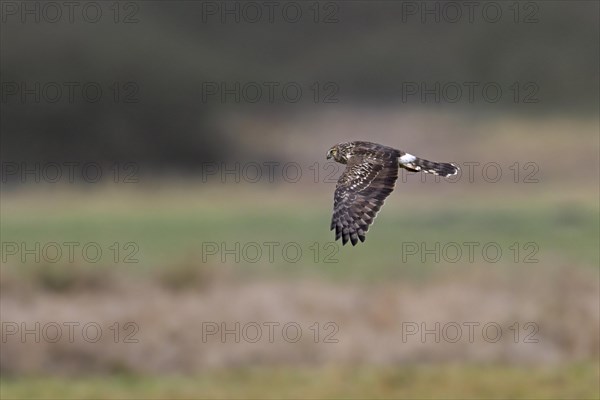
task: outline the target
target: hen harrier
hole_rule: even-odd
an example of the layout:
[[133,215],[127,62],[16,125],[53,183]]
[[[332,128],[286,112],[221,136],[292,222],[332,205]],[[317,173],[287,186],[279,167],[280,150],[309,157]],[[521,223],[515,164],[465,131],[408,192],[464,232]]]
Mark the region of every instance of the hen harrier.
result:
[[388,195],[393,191],[400,167],[412,171],[418,171],[446,177],[454,175],[458,172],[458,167],[449,163],[439,163],[426,160],[393,148],[374,143],[361,141],[336,144],[327,152],[327,159],[333,158],[337,163],[346,164],[346,169],[337,182],[334,198],[334,207],[330,230],[335,229],[337,241],[341,236],[344,245],[350,240],[354,246],[359,240],[364,243],[366,233]]

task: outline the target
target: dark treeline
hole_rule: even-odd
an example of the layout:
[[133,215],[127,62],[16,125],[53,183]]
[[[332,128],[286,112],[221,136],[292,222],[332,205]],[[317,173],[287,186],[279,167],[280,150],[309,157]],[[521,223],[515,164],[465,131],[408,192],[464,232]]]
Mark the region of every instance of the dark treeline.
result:
[[101,16],[77,7],[71,16],[66,8],[49,9],[41,2],[2,2],[1,106],[2,160],[14,162],[74,161],[110,163],[116,160],[133,161],[159,168],[193,168],[204,162],[246,155],[237,132],[226,132],[219,120],[240,109],[282,116],[329,102],[343,104],[409,104],[437,109],[445,105],[475,109],[494,101],[494,89],[503,90],[502,102],[492,110],[497,113],[520,113],[522,102],[531,101],[537,105],[526,110],[541,114],[593,115],[598,110],[598,3],[585,1],[563,2],[473,2],[448,4],[443,2],[276,2],[270,7],[261,2],[138,2],[99,2]]

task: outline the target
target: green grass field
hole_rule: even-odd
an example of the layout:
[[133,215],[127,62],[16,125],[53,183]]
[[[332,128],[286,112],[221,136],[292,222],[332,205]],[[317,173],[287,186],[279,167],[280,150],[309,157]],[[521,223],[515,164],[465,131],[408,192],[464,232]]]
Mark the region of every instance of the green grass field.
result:
[[179,398],[248,398],[252,399],[269,398],[401,398],[434,399],[496,398],[529,399],[594,399],[600,395],[598,384],[598,365],[580,365],[561,368],[543,367],[455,366],[380,368],[298,368],[248,369],[216,371],[193,377],[164,376],[160,378],[121,376],[72,379],[49,378],[3,379],[1,393],[3,399],[61,398],[66,399],[119,399],[134,398],[156,399]]
[[[525,268],[532,263],[567,263],[573,265],[599,266],[600,258],[597,246],[598,241],[599,211],[592,201],[570,201],[526,198],[498,204],[492,199],[475,205],[471,202],[446,204],[443,208],[435,208],[435,200],[417,198],[414,206],[415,198],[392,199],[382,211],[363,245],[341,247],[341,242],[334,243],[333,233],[329,231],[330,209],[329,199],[322,196],[308,208],[298,202],[263,206],[251,199],[189,200],[182,201],[175,196],[137,207],[144,197],[137,196],[132,199],[106,198],[101,207],[94,207],[94,196],[77,194],[73,198],[49,200],[67,203],[54,208],[50,206],[31,207],[19,203],[18,199],[5,199],[1,232],[3,242],[23,243],[31,249],[37,241],[42,247],[49,243],[79,242],[80,246],[75,252],[75,265],[83,262],[81,246],[88,242],[98,243],[103,251],[102,257],[91,265],[97,266],[116,265],[137,272],[192,261],[217,266],[225,264],[247,270],[265,269],[285,273],[316,272],[340,278],[361,276],[367,271],[370,278],[388,275],[422,273],[433,268],[451,268],[458,265],[485,265],[490,268],[510,265]],[[8,264],[24,265],[36,263],[31,255],[22,263],[19,253],[5,256]],[[234,249],[237,242],[240,249],[249,246],[237,261],[233,255],[222,255],[225,249]],[[437,251],[439,260],[433,255],[426,255],[426,249],[435,249],[436,243],[447,251]],[[272,260],[268,253],[268,242],[275,242]],[[66,252],[56,264],[67,262],[66,246],[60,246]],[[284,253],[283,246],[289,242],[296,245]],[[467,242],[474,242],[471,258]],[[118,254],[111,245],[116,242],[120,245]],[[484,252],[484,246],[489,243],[494,244]],[[135,246],[122,248],[131,241]],[[294,247],[302,250],[298,255]]]

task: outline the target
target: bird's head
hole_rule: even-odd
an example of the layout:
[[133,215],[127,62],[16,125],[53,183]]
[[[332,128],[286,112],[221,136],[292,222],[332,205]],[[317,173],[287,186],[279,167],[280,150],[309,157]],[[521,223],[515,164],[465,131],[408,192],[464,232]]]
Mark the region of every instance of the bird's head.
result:
[[344,164],[346,164],[348,160],[349,154],[349,150],[346,143],[341,143],[331,147],[327,153],[327,160],[332,158],[337,162]]

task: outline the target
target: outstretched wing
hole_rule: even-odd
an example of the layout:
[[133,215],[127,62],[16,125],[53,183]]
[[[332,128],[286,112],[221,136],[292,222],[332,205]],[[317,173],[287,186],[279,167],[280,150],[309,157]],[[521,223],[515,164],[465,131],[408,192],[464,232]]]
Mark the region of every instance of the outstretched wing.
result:
[[361,155],[356,154],[351,157],[347,164],[345,171],[339,179],[336,188],[334,198],[334,209],[331,224],[331,231],[335,228],[336,240],[341,237],[344,245],[350,240],[354,246],[360,240],[365,242],[365,235],[388,195],[393,191],[398,175],[398,167],[397,154],[393,152],[369,152]]

